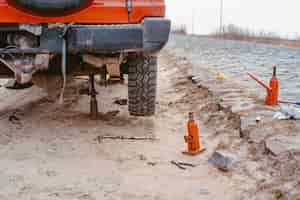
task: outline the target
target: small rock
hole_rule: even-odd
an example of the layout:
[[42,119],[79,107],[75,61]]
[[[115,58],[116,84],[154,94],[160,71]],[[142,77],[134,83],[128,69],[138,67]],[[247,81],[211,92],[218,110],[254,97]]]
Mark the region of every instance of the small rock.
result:
[[18,122],[21,120],[16,116],[13,114],[9,116],[9,121],[13,123]]
[[257,119],[256,120],[255,119],[256,123],[258,123],[263,119],[259,116],[255,118]]
[[78,199],[81,200],[88,200],[92,199],[91,195],[89,194],[83,194],[79,196]]
[[153,166],[157,165],[157,163],[155,162],[147,162],[148,165]]
[[147,160],[147,159],[144,155],[140,154],[139,157],[139,159],[143,161]]
[[114,103],[122,106],[125,105],[127,105],[128,102],[127,99],[118,99],[114,101]]
[[47,151],[50,153],[55,153],[56,151],[56,149],[48,149]]
[[46,174],[48,177],[53,177],[58,175],[58,173],[56,171],[48,170],[47,169]]
[[192,82],[196,84],[200,82],[201,80],[201,78],[199,77],[194,77],[196,76],[192,77]]
[[60,196],[59,193],[55,192],[56,193],[52,193],[47,196],[51,197],[59,197]]
[[173,102],[169,102],[168,105],[169,106],[173,105]]
[[280,190],[275,190],[271,193],[273,193],[275,199],[278,200],[282,198],[284,197],[282,196],[284,196],[282,191]]
[[208,162],[214,166],[222,171],[226,172],[229,171],[230,163],[231,165],[231,160],[230,158],[225,156],[219,152],[214,152],[212,156],[211,157]]
[[277,156],[281,154],[292,150],[300,152],[300,136],[287,137],[281,136],[277,136],[270,138],[265,141],[265,147],[267,151],[271,153],[275,156]]

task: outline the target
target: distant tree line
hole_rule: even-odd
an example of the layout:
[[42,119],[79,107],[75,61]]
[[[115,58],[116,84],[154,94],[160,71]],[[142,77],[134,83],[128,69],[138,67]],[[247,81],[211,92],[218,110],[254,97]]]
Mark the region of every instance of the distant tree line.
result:
[[229,24],[222,27],[222,31],[220,33],[220,30],[214,32],[212,35],[219,37],[222,37],[236,39],[254,38],[271,39],[279,39],[277,40],[283,39],[280,35],[274,32],[260,31],[259,32],[251,31],[250,29],[246,28],[242,28],[233,24]]
[[182,34],[186,35],[188,34],[187,29],[187,25],[185,24],[181,24],[177,25],[172,25],[172,32],[178,34]]
[[[265,43],[272,43],[275,41],[280,41],[280,44],[285,43],[289,43],[288,46],[297,46],[297,48],[300,44],[300,34],[298,33],[292,33],[288,35],[284,36],[280,35],[279,34],[275,32],[265,31],[264,30],[260,31],[255,31],[251,30],[248,28],[242,28],[236,25],[232,24],[228,24],[228,25],[223,26],[221,30],[217,29],[210,34],[209,37],[228,39],[238,40],[255,41]],[[172,27],[172,33],[187,35],[188,33],[186,24],[173,24]],[[293,42],[295,43],[290,43]]]
[[214,31],[211,35],[210,33],[209,37],[224,39],[235,40],[247,41],[251,42],[268,44],[281,45],[292,47],[300,47],[300,37],[298,33],[294,33],[290,38],[288,35],[285,37],[280,36],[278,33],[273,32],[261,31],[257,32],[251,31],[252,30],[246,28],[242,28],[233,24],[229,24],[229,25],[224,26],[221,31],[220,30]]

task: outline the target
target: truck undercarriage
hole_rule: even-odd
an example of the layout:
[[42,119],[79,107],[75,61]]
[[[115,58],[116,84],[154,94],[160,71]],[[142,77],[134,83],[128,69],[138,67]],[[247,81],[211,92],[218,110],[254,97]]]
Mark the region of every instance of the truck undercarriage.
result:
[[[123,0],[101,1],[80,1],[78,5],[67,4],[62,1],[55,1],[48,3],[42,0],[20,1],[8,1],[7,8],[11,18],[4,21],[5,17],[0,20],[0,74],[2,78],[14,78],[17,85],[25,85],[32,82],[34,76],[38,76],[40,72],[47,73],[55,72],[62,76],[63,84],[62,83],[61,101],[68,74],[92,75],[108,70],[102,70],[108,66],[117,66],[122,73],[129,73],[129,112],[134,115],[154,115],[155,89],[156,72],[156,53],[164,46],[168,39],[170,30],[170,21],[161,16],[144,17],[138,22],[140,13],[143,9],[138,3],[144,3],[144,13],[148,8],[156,8],[144,2],[148,1],[127,1]],[[95,23],[95,19],[99,16],[94,13],[81,18],[86,11],[93,8],[100,10],[105,13],[105,9],[111,8],[111,11],[122,8],[122,13],[113,14],[115,18],[115,22],[111,24],[107,16]],[[20,13],[32,23],[11,23],[18,14],[8,10],[13,6],[18,8]],[[154,73],[150,81],[140,82],[147,76]],[[77,14],[78,20],[70,21],[69,17]],[[71,65],[69,60],[76,58],[76,63]],[[59,60],[59,64],[52,64],[54,59]],[[125,12],[127,16],[126,21],[122,16]],[[4,7],[0,0],[0,10]],[[81,10],[73,9],[77,5]],[[45,2],[38,6],[38,2]],[[149,103],[142,103],[147,101],[151,99]],[[22,16],[18,21],[23,21]],[[53,19],[57,23],[52,23]],[[64,12],[65,16],[61,16]],[[135,107],[139,104],[139,108]]]

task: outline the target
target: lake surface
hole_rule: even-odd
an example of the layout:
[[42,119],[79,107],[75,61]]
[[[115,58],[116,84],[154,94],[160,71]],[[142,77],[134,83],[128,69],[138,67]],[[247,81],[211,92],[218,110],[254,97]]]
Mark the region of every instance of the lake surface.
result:
[[194,66],[193,71],[197,77],[197,67],[206,67],[213,72],[221,72],[232,78],[238,79],[248,87],[258,89],[260,96],[264,96],[265,94],[264,90],[248,77],[244,72],[248,70],[254,73],[260,77],[265,81],[268,82],[272,75],[272,69],[273,65],[278,67],[277,75],[280,81],[280,97],[285,100],[300,101],[300,48],[293,48],[245,42],[238,41],[222,40],[200,37],[179,35],[173,34],[167,46],[168,51],[178,56],[186,57]]

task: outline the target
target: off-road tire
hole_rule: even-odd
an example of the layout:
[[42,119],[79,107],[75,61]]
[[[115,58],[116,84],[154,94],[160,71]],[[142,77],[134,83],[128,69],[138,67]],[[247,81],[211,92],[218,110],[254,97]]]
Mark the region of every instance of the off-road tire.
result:
[[130,115],[137,116],[151,116],[155,114],[156,97],[157,79],[157,56],[153,55],[141,54],[136,54],[134,55],[130,55],[127,60],[128,66],[128,108]]

